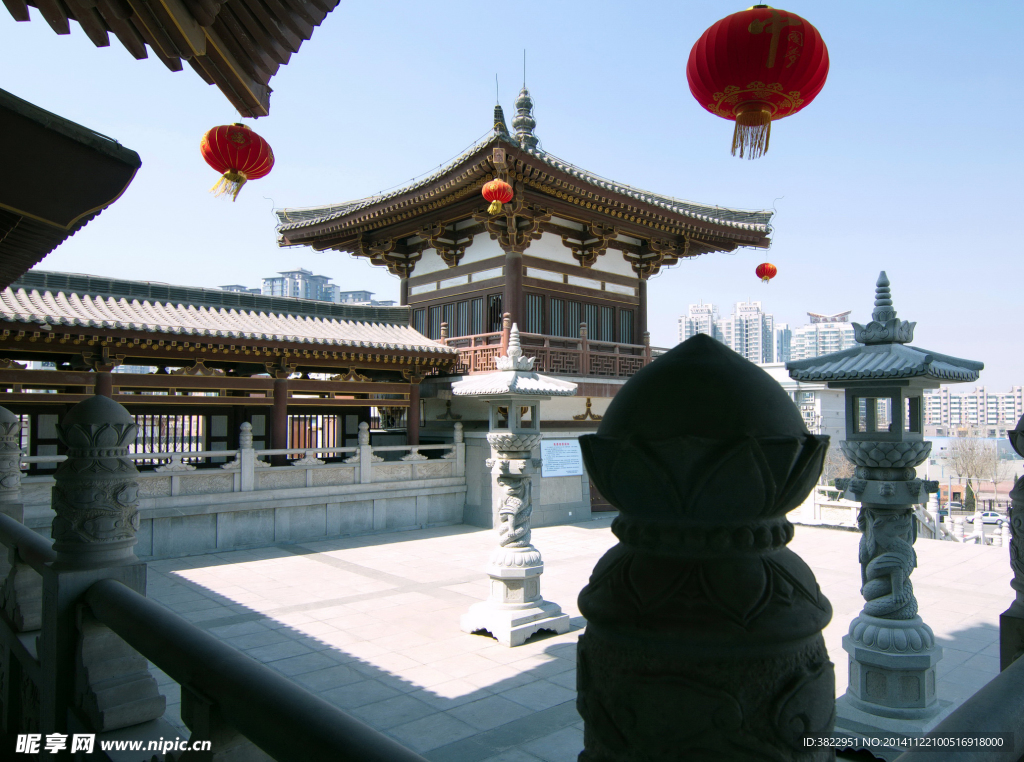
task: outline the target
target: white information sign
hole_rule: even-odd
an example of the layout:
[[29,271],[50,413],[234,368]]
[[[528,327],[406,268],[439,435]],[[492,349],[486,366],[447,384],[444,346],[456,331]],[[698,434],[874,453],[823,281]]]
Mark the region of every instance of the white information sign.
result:
[[580,446],[578,439],[556,440],[546,440],[541,441],[542,477],[579,476],[583,474],[583,464]]

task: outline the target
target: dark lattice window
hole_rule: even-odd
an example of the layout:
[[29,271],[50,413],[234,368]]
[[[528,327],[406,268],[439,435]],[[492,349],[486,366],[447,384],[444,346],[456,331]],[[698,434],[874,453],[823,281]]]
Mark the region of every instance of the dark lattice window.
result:
[[619,341],[622,343],[633,344],[637,343],[634,336],[634,314],[632,310],[620,309],[619,318]]
[[565,300],[561,299],[549,298],[549,330],[551,335],[558,336],[566,336],[565,329]]
[[523,330],[527,333],[543,333],[543,296],[532,294],[526,294],[525,299],[526,317]]
[[442,305],[442,321],[446,323],[448,336],[457,335],[453,332],[456,330],[455,319],[456,307],[455,303],[451,303]]
[[429,325],[429,333],[427,334],[429,338],[435,340],[440,338],[440,325],[442,321],[441,309],[440,306],[431,306],[428,311]]
[[461,301],[456,304],[456,325],[450,328],[450,335],[455,336],[464,336],[470,334],[469,321],[469,301]]
[[598,306],[593,304],[585,303],[583,306],[583,321],[586,323],[588,336],[589,340],[600,340],[600,336],[598,330],[598,319],[599,313]]
[[609,306],[600,306],[599,340],[609,342],[614,342],[614,308]]
[[502,294],[492,294],[487,297],[488,304],[487,309],[488,332],[497,332],[502,330]]
[[470,301],[471,323],[469,332],[474,335],[484,333],[484,315],[483,298],[475,298]]
[[566,330],[564,335],[574,338],[580,337],[579,329],[581,322],[581,304],[578,302],[567,302],[566,307]]
[[424,335],[426,328],[426,309],[418,309],[413,311],[413,329]]

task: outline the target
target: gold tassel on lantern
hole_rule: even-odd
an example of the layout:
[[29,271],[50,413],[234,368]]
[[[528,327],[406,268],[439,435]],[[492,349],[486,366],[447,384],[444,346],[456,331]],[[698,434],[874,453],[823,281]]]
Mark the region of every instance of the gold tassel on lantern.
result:
[[210,190],[215,196],[220,196],[230,194],[234,203],[241,189],[247,180],[246,174],[232,170],[226,171]]
[[488,212],[492,215],[499,214],[503,205],[501,201],[495,200],[490,203],[488,208]]
[[736,156],[738,148],[740,158],[745,157],[751,159],[759,158],[768,151],[772,117],[770,111],[759,104],[752,104],[752,108],[744,109],[742,105],[736,109],[736,116],[732,147],[732,155]]

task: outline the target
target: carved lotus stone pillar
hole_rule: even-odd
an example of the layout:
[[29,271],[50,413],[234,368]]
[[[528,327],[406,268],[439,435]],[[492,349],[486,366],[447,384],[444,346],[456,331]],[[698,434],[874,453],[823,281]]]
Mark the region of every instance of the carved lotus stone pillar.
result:
[[59,465],[54,475],[55,484],[52,490],[52,505],[56,515],[51,526],[58,565],[63,568],[104,566],[137,561],[133,551],[139,526],[137,469],[128,456],[128,445],[135,440],[136,428],[134,420],[124,407],[107,397],[96,395],[74,407],[57,427],[58,438],[68,449],[68,459]]
[[23,508],[21,494],[21,419],[4,408],[0,406],[0,511],[19,521],[23,521]]
[[789,397],[767,374],[715,340],[698,334],[640,371],[617,393],[596,434],[580,438],[588,473],[599,490],[621,512],[611,528],[620,541],[599,561],[578,602],[588,624],[578,646],[577,707],[585,723],[582,762],[621,760],[828,760],[835,752],[805,747],[804,736],[830,734],[834,715],[834,674],[821,633],[833,613],[807,565],[786,546],[795,531],[784,515],[802,502],[819,477],[829,438],[809,434]]

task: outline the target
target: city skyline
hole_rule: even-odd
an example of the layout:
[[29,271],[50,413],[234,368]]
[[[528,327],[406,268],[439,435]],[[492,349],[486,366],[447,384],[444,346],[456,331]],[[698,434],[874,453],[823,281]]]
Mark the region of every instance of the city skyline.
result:
[[[934,110],[934,84],[1000,103],[1013,88],[1015,31],[1024,21],[1022,6],[1001,1],[974,7],[965,16],[962,4],[897,5],[869,2],[864,12],[892,20],[867,36],[841,6],[792,7],[815,22],[838,64],[812,106],[774,126],[769,154],[754,162],[729,156],[730,124],[706,113],[687,91],[679,39],[692,40],[730,10],[702,0],[689,4],[652,3],[630,14],[614,3],[524,4],[522,13],[456,2],[401,5],[404,23],[396,26],[390,4],[341,5],[273,80],[272,116],[247,123],[272,144],[278,163],[268,177],[248,184],[234,205],[206,194],[216,177],[199,156],[198,141],[210,127],[240,120],[217,89],[203,85],[191,72],[171,73],[154,57],[137,62],[119,45],[97,49],[74,22],[69,35],[55,35],[34,9],[30,24],[2,16],[1,71],[16,72],[0,88],[103,133],[140,152],[143,168],[122,199],[38,265],[45,269],[209,287],[258,279],[294,265],[295,253],[276,247],[273,208],[310,206],[370,196],[437,168],[490,129],[497,70],[500,101],[508,112],[522,81],[522,48],[528,51],[527,82],[535,101],[536,132],[544,149],[572,163],[645,189],[722,207],[776,210],[771,251],[741,250],[683,261],[649,281],[649,327],[656,347],[673,343],[680,304],[702,298],[720,304],[761,300],[779,323],[799,324],[806,309],[829,313],[850,309],[856,322],[869,321],[872,287],[880,269],[888,272],[899,317],[917,322],[916,346],[985,362],[982,382],[1003,389],[1024,379],[1024,355],[1006,350],[1024,264],[1020,244],[1010,235],[979,239],[967,231],[1015,217],[1024,200],[1013,126],[1022,106],[1011,99],[998,119],[982,109],[953,109],[936,130],[921,129],[921,116]],[[399,283],[383,270],[343,254],[322,252],[302,264],[342,285],[397,300]],[[594,39],[605,39],[610,23],[616,28],[615,45],[647,50],[643,60],[591,54]],[[464,25],[463,44],[423,52],[423,36],[445,37],[454,17]],[[900,105],[882,104],[876,94],[897,71]],[[765,260],[778,266],[778,277],[762,287],[753,270]],[[958,39],[961,54],[947,58],[934,41]],[[373,61],[363,77],[324,77]],[[439,92],[447,106],[435,109]]]

